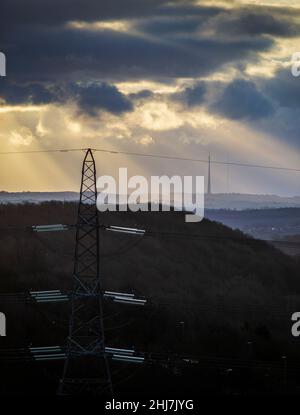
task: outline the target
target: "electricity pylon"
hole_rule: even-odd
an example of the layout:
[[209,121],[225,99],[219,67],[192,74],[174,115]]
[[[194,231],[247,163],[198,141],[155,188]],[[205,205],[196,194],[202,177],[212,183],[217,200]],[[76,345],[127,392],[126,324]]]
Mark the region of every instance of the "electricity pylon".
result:
[[96,169],[92,151],[88,148],[83,162],[79,205],[76,232],[76,241],[73,280],[73,287],[71,295],[71,313],[69,327],[69,335],[67,343],[67,357],[58,390],[58,395],[99,394],[112,394],[111,376],[105,352],[105,345],[103,321],[102,300],[103,295],[99,267],[99,227],[97,206]]
[[212,191],[211,193],[211,155],[209,152],[208,163],[208,179],[207,194],[210,195],[211,195]]

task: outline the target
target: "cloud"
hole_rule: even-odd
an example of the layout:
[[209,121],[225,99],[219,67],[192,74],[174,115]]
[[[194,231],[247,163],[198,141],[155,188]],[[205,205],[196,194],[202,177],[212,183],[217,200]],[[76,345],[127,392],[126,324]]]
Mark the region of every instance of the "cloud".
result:
[[184,19],[181,17],[169,18],[171,17],[166,17],[151,19],[146,21],[142,21],[135,25],[135,28],[139,30],[144,33],[147,33],[155,35],[166,35],[184,33],[192,33],[196,31],[205,21],[204,15],[201,19],[197,16],[193,17],[187,17]]
[[[9,21],[12,25],[27,25],[38,24],[45,26],[62,24],[67,21],[76,20],[91,21],[118,18],[139,17],[158,13],[159,8],[170,2],[166,0],[126,0],[126,7],[124,7],[124,0],[63,0],[43,0],[42,2],[35,0],[27,0],[25,5],[24,0],[2,0],[1,5],[1,15],[3,15],[3,20],[7,25]],[[175,1],[179,4],[189,3],[193,5],[193,1],[177,1]]]
[[191,107],[198,106],[204,104],[205,100],[205,94],[207,90],[206,87],[206,83],[204,82],[198,82],[194,84],[194,85],[186,87],[185,89],[178,93],[173,94],[172,98],[181,102],[185,104],[186,106]]
[[123,81],[131,79],[153,79],[187,77],[195,77],[209,74],[221,69],[223,65],[237,63],[247,59],[253,59],[256,53],[268,50],[273,44],[272,39],[237,39],[225,40],[221,38],[203,38],[198,36],[176,36],[171,40],[141,36],[135,34],[105,30],[98,31],[64,28],[56,28],[49,30],[29,29],[25,31],[17,31],[11,34],[11,47],[7,54],[9,62],[8,75],[11,79],[16,79],[24,82],[37,81],[65,81],[70,79],[75,80],[105,79],[109,81]]
[[291,19],[291,15],[287,16],[283,16],[276,11],[276,9],[271,9],[257,8],[255,9],[239,9],[233,10],[224,13],[216,19],[212,21],[212,25],[218,33],[233,36],[258,36],[266,34],[279,37],[288,37],[295,36],[300,34],[300,26]]
[[257,78],[256,82],[260,89],[273,103],[274,107],[276,107],[276,115],[269,120],[265,120],[264,125],[260,126],[273,137],[292,146],[298,150],[300,147],[299,133],[300,127],[300,78],[293,77],[291,73],[291,67],[279,69],[272,78]]
[[264,83],[260,89],[254,82],[243,79],[235,79],[228,83],[217,81],[208,80],[204,81],[196,82],[177,93],[168,95],[171,101],[179,102],[191,110],[201,106],[210,111],[221,115],[226,118],[234,120],[256,120],[265,118],[271,116],[275,111],[275,104],[267,93],[262,92]]
[[[274,36],[292,36],[300,32],[294,16],[299,17],[299,11],[282,7],[240,6],[234,1],[230,2],[231,8],[217,6],[220,2],[206,1],[204,5],[194,0],[126,0],[126,8],[123,0],[44,0],[40,2],[36,0],[28,0],[25,5],[23,0],[3,0],[2,15],[6,30],[2,30],[1,44],[8,57],[10,79],[20,82],[53,81],[58,82],[86,80],[126,81],[130,79],[163,79],[205,76],[221,70],[226,64],[234,65],[255,60],[259,52],[268,51],[274,44]],[[103,23],[116,22],[123,26],[130,22],[128,31],[109,30],[109,25],[95,30],[95,26],[87,23]],[[75,21],[88,24],[75,28],[68,24]]]
[[247,119],[250,120],[256,120],[270,116],[274,113],[275,109],[271,101],[261,92],[257,88],[254,82],[241,79],[237,79],[227,85],[218,101],[213,104],[211,108],[218,113],[230,119],[237,120]]
[[99,110],[105,110],[111,113],[115,114],[119,114],[133,110],[133,106],[130,100],[123,94],[114,86],[106,83],[94,83],[84,86],[72,85],[72,91],[76,100],[81,111],[92,116],[96,116]]
[[103,82],[101,83],[95,83],[81,84],[73,83],[63,84],[58,87],[51,85],[46,85],[34,83],[30,84],[22,85],[6,83],[0,89],[0,97],[4,100],[7,105],[18,105],[22,104],[43,105],[53,103],[65,103],[70,100],[75,102],[81,112],[91,116],[96,116],[100,110],[104,110],[113,114],[119,114],[133,110],[133,103],[113,85]]
[[32,83],[25,85],[20,85],[6,82],[0,84],[0,98],[4,99],[4,100],[11,105],[16,105],[24,103],[28,104],[39,105],[48,104],[54,101],[54,94],[44,86],[40,84],[36,83]]
[[[41,3],[35,0],[28,0],[25,7],[23,0],[4,0],[3,13],[3,20],[7,26],[7,30],[2,30],[2,47],[8,58],[8,75],[14,82],[54,82],[102,80],[109,82],[143,79],[170,79],[205,76],[220,70],[227,64],[234,65],[246,60],[254,60],[259,52],[267,51],[275,44],[273,39],[262,36],[261,26],[271,27],[274,20],[283,27],[287,22],[266,14],[259,15],[262,21],[248,22],[248,37],[227,36],[235,25],[241,31],[247,18],[246,14],[235,8],[229,11],[225,8],[212,6],[202,6],[194,0],[126,0],[126,8],[123,0],[88,0],[45,0]],[[128,30],[109,30],[109,22],[119,23],[119,27],[128,26]],[[257,31],[255,39],[249,28]],[[77,27],[69,24],[76,21],[80,23]],[[90,23],[104,23],[99,27]],[[213,31],[208,36],[207,29]],[[230,19],[235,19],[233,25]]]
[[[258,1],[245,7],[237,0],[182,0],[9,0],[1,0],[1,50],[7,55],[7,77],[0,82],[0,102],[3,97],[5,106],[0,107],[1,124],[0,133],[5,147],[21,146],[58,148],[67,147],[76,139],[79,147],[93,146],[96,140],[105,147],[134,151],[140,146],[148,146],[152,153],[207,154],[209,149],[215,153],[215,157],[222,159],[227,151],[236,160],[251,159],[258,163],[285,165],[284,158],[296,165],[299,147],[299,112],[300,80],[289,76],[287,71],[278,72],[274,78],[259,78],[247,69],[260,66],[262,74],[270,76],[269,67],[271,58],[287,61],[290,50],[296,47],[296,39],[288,39],[298,34],[299,8],[258,6]],[[202,166],[167,164],[148,159],[132,161],[133,169],[155,169],[187,168],[196,173]],[[60,179],[68,171],[73,175],[76,163],[71,159],[55,179],[51,176],[53,186],[67,186],[67,182]],[[245,187],[244,179],[255,190],[259,181],[250,177],[246,171],[244,176],[235,175],[235,181],[241,182],[237,189],[242,191]],[[269,180],[263,190],[270,191],[272,183],[279,190],[286,187],[293,190],[289,179],[281,186],[277,176]],[[106,169],[110,169],[114,162],[109,158],[101,161]],[[43,180],[34,172],[31,177],[32,182]],[[48,187],[50,175],[46,171],[44,182]],[[101,115],[101,137],[99,137],[99,115]],[[220,169],[221,183],[224,178],[224,170]],[[253,80],[244,80],[245,76],[251,74]],[[54,173],[61,160],[53,168]]]
[[136,93],[133,93],[129,94],[130,99],[135,100],[142,100],[151,98],[155,95],[154,94],[152,91],[145,89],[142,90]]
[[9,138],[11,144],[19,146],[29,146],[32,142],[34,139],[34,137],[30,129],[26,127],[22,127],[17,130],[12,131]]
[[300,98],[300,78],[292,76],[290,68],[286,68],[278,71],[275,76],[269,79],[260,79],[261,86],[267,94],[281,106],[288,108],[299,108]]
[[160,8],[158,15],[151,18],[136,20],[134,27],[144,33],[148,33],[154,35],[170,35],[182,33],[194,33],[202,28],[206,24],[208,20],[221,14],[224,10],[223,8],[213,6],[209,7],[207,6],[203,7],[198,4],[197,6],[180,4],[178,5],[172,5],[170,4]]

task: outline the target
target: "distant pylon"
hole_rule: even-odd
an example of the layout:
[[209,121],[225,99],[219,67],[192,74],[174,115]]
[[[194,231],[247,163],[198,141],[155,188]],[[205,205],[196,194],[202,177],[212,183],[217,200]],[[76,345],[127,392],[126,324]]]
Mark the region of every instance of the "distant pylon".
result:
[[211,195],[211,156],[209,152],[208,163],[208,177],[207,194],[210,195]]
[[103,295],[99,267],[99,232],[98,213],[96,203],[97,198],[95,161],[91,150],[88,148],[83,163],[81,184],[76,233],[76,241],[73,276],[73,287],[71,297],[71,312],[66,352],[67,356],[64,367],[62,378],[57,392],[61,395],[77,395],[81,394],[88,395],[111,394],[112,388],[110,372],[105,352],[105,346],[103,322],[102,301]]

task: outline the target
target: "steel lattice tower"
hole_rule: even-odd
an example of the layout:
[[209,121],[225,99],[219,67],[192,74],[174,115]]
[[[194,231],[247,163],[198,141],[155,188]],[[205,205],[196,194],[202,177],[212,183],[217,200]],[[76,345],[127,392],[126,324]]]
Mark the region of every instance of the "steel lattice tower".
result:
[[112,388],[110,372],[105,352],[102,303],[102,291],[99,267],[99,232],[98,213],[96,203],[97,196],[96,181],[96,168],[92,151],[88,148],[83,162],[80,195],[76,233],[76,241],[71,304],[71,312],[69,330],[69,335],[67,343],[67,357],[64,367],[62,378],[59,385],[58,394],[63,395],[92,394],[112,394]]
[[211,195],[212,191],[211,193],[211,156],[209,152],[208,163],[208,179],[207,194],[210,195]]

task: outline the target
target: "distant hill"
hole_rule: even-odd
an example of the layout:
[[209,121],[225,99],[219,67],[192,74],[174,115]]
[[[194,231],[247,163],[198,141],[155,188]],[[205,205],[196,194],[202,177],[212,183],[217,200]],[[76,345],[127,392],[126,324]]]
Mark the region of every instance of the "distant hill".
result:
[[205,195],[205,207],[208,209],[233,209],[237,210],[250,209],[281,208],[288,207],[300,207],[300,196],[290,197],[285,197],[274,195],[267,195],[245,194],[223,194],[218,194]]
[[[250,209],[280,208],[287,207],[300,207],[300,196],[290,197],[283,197],[275,195],[236,194],[219,194],[205,195],[205,209],[233,209],[237,210]],[[2,191],[0,194],[0,203],[23,203],[28,202],[33,203],[37,203],[54,200],[59,201],[77,201],[79,194],[75,192],[9,192]]]
[[9,203],[14,203],[18,204],[23,203],[39,203],[49,201],[74,201],[78,200],[79,194],[76,192],[17,192],[12,192],[0,191],[0,204]]
[[[238,229],[256,238],[262,239],[275,240],[286,239],[291,236],[291,240],[300,238],[300,208],[267,208],[265,209],[253,209],[241,210],[219,209],[206,209],[205,213],[205,217],[211,220],[217,221],[226,225],[234,229]],[[293,249],[293,254],[300,254],[300,245],[298,250]]]

